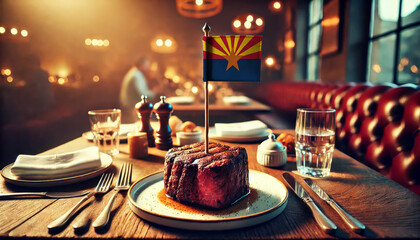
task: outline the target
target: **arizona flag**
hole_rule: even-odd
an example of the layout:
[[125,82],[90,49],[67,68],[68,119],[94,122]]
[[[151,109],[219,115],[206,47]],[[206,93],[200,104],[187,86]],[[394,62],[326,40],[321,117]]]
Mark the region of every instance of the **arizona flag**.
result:
[[203,81],[221,81],[252,82],[256,82],[260,81],[262,36],[242,35],[227,35],[225,36],[219,36],[203,37]]

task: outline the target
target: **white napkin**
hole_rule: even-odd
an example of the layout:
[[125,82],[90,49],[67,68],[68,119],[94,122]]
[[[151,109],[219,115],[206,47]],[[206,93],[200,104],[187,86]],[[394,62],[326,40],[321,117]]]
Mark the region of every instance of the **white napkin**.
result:
[[219,136],[223,136],[244,137],[249,137],[263,135],[267,128],[267,125],[262,122],[263,121],[257,120],[253,120],[251,121],[242,122],[234,123],[216,123],[215,126],[216,135]]
[[119,136],[127,136],[127,134],[134,131],[136,127],[136,124],[121,124],[120,127],[119,132]]
[[31,179],[48,179],[73,176],[85,173],[99,168],[101,164],[98,147],[90,147],[81,150],[54,155],[35,156],[31,155],[19,155],[11,169],[12,173],[20,178]]
[[248,104],[250,103],[250,99],[248,97],[244,96],[226,96],[224,97],[223,98],[223,102],[227,104]]

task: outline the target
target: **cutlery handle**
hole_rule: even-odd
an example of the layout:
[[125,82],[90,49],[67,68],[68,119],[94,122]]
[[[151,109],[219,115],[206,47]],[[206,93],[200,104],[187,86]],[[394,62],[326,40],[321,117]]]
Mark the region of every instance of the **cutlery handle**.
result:
[[354,232],[359,233],[363,232],[364,228],[365,230],[365,225],[352,216],[339,206],[335,201],[331,200],[332,201],[328,201],[328,202],[333,209],[339,214],[346,223],[347,225],[351,227]]
[[0,198],[8,198],[22,196],[45,196],[46,194],[46,192],[21,192],[19,193],[4,193],[0,194]]
[[71,226],[76,230],[78,230],[83,229],[89,225],[90,215],[90,211],[87,211],[83,213],[82,214],[78,220]]
[[48,227],[49,229],[53,229],[61,227],[65,225],[65,224],[76,211],[81,205],[91,197],[95,194],[93,193],[94,192],[90,193],[84,197],[74,206],[64,214],[60,217],[54,221],[49,224]]
[[111,210],[115,199],[119,191],[120,190],[115,190],[112,197],[111,198],[103,210],[93,223],[94,224],[92,224],[94,228],[99,228],[103,227],[108,223]]
[[320,210],[312,200],[307,200],[306,202],[307,204],[310,208],[316,221],[321,228],[328,233],[330,233],[334,232],[337,228],[337,226]]

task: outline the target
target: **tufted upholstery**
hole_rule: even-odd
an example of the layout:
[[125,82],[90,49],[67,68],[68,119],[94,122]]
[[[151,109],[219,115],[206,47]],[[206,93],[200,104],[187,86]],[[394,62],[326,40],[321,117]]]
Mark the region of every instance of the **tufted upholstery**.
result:
[[313,82],[273,82],[263,85],[255,97],[273,107],[279,112],[296,115],[296,108],[301,107],[324,108],[336,108],[336,147],[381,173],[420,195],[420,88],[416,85],[397,86],[393,85],[382,85],[374,86],[366,84],[347,83],[343,84],[329,84]]

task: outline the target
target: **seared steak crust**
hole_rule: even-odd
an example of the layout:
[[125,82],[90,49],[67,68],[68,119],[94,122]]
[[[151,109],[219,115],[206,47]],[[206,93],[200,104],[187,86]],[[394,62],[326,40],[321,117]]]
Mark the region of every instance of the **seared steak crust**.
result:
[[227,207],[244,196],[249,193],[249,175],[247,154],[245,149],[241,147],[231,147],[215,143],[209,143],[209,153],[205,154],[203,142],[169,150],[165,158],[164,173],[164,187],[168,196],[179,201],[187,204],[198,205],[213,208],[222,208]]

